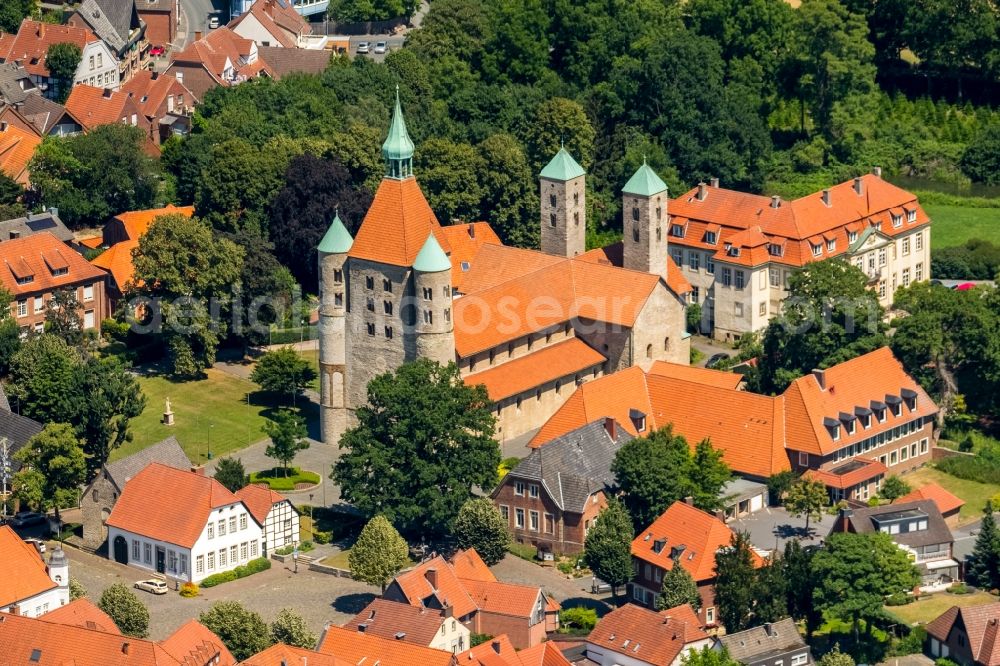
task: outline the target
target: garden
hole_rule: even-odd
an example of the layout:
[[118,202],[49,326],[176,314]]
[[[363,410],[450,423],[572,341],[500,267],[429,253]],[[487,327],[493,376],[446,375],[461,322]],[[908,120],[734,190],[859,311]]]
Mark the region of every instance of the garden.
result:
[[314,472],[294,467],[283,468],[276,467],[250,474],[250,483],[254,484],[265,483],[274,491],[283,492],[308,489],[317,486],[321,480],[320,475]]

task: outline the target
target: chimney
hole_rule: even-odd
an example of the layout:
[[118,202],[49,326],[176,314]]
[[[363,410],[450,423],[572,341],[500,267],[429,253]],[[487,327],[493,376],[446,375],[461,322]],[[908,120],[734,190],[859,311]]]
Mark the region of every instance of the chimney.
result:
[[195,41],[200,41],[202,37],[202,32],[200,31],[195,31]]
[[706,198],[707,194],[707,185],[703,182],[698,183],[697,200],[702,202]]
[[445,604],[442,610],[443,617],[448,618],[452,618],[454,614],[453,606],[449,604]]
[[853,188],[859,196],[863,194],[863,186],[861,177],[855,177],[853,181]]
[[190,466],[190,471],[200,476],[205,476],[205,471],[204,466],[200,465]]
[[690,506],[694,506],[693,496],[687,496],[683,499],[684,503]]
[[103,93],[103,98],[108,99],[112,98],[113,90],[109,88],[104,88]]
[[850,519],[853,515],[853,511],[849,508],[844,507],[839,510],[839,517],[841,521],[841,531],[845,532],[845,533],[850,531]]
[[712,177],[710,180],[710,186],[713,188],[718,188],[719,186],[719,182],[720,182],[718,177]]
[[130,642],[123,642],[121,649],[121,650],[123,654],[128,655],[129,653]]
[[812,373],[818,383],[821,390],[826,390],[825,379],[825,371],[820,369],[813,369]]
[[45,24],[43,20],[38,23],[38,27],[36,33],[39,38],[43,37],[44,36]]
[[436,568],[428,568],[425,573],[425,577],[434,590],[438,589],[437,585],[438,581]]
[[604,421],[604,427],[610,438],[614,441],[617,439],[617,425],[616,420],[612,417],[606,417]]
[[773,195],[771,198],[771,205],[770,203],[771,208],[779,208],[781,204],[781,197],[778,195]]
[[882,176],[882,168],[879,166],[874,166],[871,171],[872,175],[877,176],[875,177],[881,178]]
[[822,201],[825,206],[830,207],[831,203],[830,191],[827,187],[827,189],[823,189],[822,194]]
[[470,223],[468,226],[468,233],[470,237],[470,238],[474,239],[476,237],[475,234],[475,227],[474,223]]
[[160,72],[154,71],[153,71],[151,75],[151,80],[154,81],[158,79],[159,73]]
[[768,622],[763,625],[765,633],[769,638],[774,636],[772,623]]

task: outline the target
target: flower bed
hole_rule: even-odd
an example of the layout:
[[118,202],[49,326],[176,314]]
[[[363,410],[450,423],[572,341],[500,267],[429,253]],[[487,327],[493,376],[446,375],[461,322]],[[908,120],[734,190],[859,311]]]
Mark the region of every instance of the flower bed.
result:
[[293,467],[289,467],[285,476],[285,471],[281,468],[276,468],[250,473],[250,484],[267,483],[271,490],[289,492],[305,486],[314,486],[320,483],[320,477],[317,473]]

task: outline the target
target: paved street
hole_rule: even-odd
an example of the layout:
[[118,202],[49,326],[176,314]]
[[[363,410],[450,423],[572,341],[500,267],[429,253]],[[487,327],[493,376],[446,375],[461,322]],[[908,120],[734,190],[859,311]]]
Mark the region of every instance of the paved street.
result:
[[[569,579],[554,567],[544,567],[512,555],[507,555],[505,559],[491,568],[499,580],[504,582],[540,586],[564,607],[584,606],[598,609],[600,614],[610,609],[611,594],[594,595],[590,591],[591,577]],[[623,594],[625,589],[621,589],[618,594]]]
[[805,535],[806,518],[798,518],[791,515],[782,507],[767,507],[740,519],[732,521],[729,525],[734,531],[747,531],[750,535],[751,542],[757,549],[768,550],[778,549],[783,551],[786,542],[792,538],[798,538],[803,545],[812,544],[818,545],[825,538],[832,526],[833,516],[825,515],[818,521],[810,521],[810,530],[808,539]]

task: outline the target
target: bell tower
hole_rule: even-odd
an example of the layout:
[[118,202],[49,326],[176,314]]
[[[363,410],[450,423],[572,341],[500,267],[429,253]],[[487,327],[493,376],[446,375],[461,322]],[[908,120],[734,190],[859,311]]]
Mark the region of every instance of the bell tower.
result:
[[622,189],[623,231],[623,266],[629,269],[666,276],[668,253],[668,220],[667,213],[668,189],[666,185],[644,159],[643,163]]
[[562,146],[559,151],[540,173],[541,251],[548,254],[570,258],[582,254],[586,248],[586,202],[585,171]]
[[347,260],[353,239],[337,213],[317,248],[319,265],[321,303],[319,324],[320,368],[321,441],[330,445],[337,445],[348,424],[346,397],[346,316],[348,309],[348,279]]
[[401,180],[413,177],[412,160],[414,145],[408,133],[402,112],[399,97],[399,88],[397,84],[396,89],[394,110],[388,134],[382,148],[382,154],[386,164],[386,178]]

